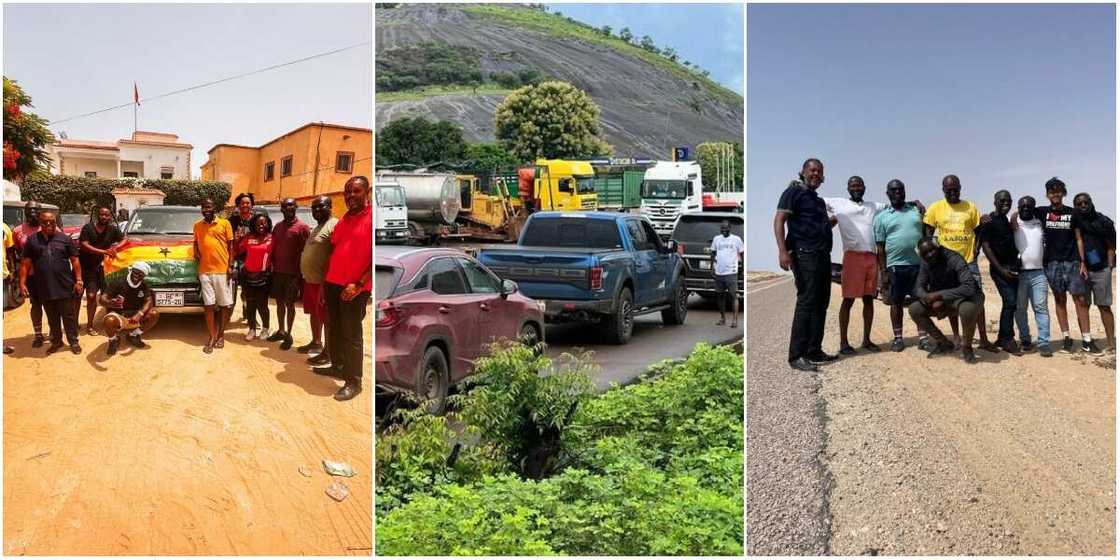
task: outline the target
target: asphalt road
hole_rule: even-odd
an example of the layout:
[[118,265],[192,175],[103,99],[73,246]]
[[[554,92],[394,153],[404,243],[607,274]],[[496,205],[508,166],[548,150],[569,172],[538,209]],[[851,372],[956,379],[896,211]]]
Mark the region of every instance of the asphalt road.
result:
[[650,365],[665,359],[678,359],[687,356],[698,343],[727,344],[741,339],[743,335],[743,321],[734,329],[716,325],[719,315],[716,304],[694,295],[690,298],[689,310],[684,326],[664,326],[659,312],[636,318],[634,332],[630,342],[621,346],[602,342],[600,331],[596,328],[578,324],[548,325],[545,335],[549,356],[556,357],[564,353],[578,354],[583,351],[591,351],[599,369],[594,380],[599,390],[606,390],[613,383],[626,384],[636,379],[647,370]]

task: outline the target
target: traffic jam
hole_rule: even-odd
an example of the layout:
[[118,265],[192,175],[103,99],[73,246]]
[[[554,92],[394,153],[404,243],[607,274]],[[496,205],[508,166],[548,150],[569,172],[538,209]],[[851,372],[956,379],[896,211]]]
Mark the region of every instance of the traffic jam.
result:
[[[652,364],[667,347],[655,331],[667,328],[666,336],[676,340],[723,343],[711,338],[743,335],[725,327],[723,301],[729,302],[733,328],[744,287],[741,260],[730,276],[717,276],[713,240],[722,237],[738,239],[738,258],[742,259],[743,192],[704,192],[700,165],[694,161],[543,161],[506,173],[482,175],[386,171],[377,173],[374,200],[377,249],[375,258],[376,344],[375,369],[378,398],[409,394],[437,415],[445,410],[449,393],[472,374],[473,365],[495,341],[510,340],[533,346],[545,341],[552,350],[603,345],[632,347]],[[691,310],[699,317],[686,326]],[[712,309],[719,301],[718,323]]]

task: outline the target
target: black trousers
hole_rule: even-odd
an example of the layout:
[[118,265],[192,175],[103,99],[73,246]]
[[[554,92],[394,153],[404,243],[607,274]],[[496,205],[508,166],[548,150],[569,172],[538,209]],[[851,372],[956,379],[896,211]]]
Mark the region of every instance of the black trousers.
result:
[[360,382],[362,377],[363,353],[363,327],[362,322],[365,318],[366,308],[370,296],[369,292],[361,292],[350,301],[342,301],[341,296],[344,287],[329,283],[323,283],[324,297],[328,315],[327,344],[332,364],[342,377],[348,381]]
[[791,331],[788,358],[790,362],[822,352],[822,345],[825,323],[831,292],[831,266],[830,253],[826,251],[802,251],[794,249],[793,254],[793,270],[797,295]]
[[63,298],[65,299],[46,300],[42,301],[43,310],[46,315],[49,327],[49,335],[52,344],[61,343],[64,329],[67,341],[71,345],[78,344],[78,325],[74,298]]
[[261,317],[259,325],[261,328],[268,329],[270,322],[270,313],[268,305],[268,298],[270,287],[267,283],[266,285],[255,287],[246,285],[243,287],[242,296],[244,306],[244,312],[250,328],[258,328],[257,316]]

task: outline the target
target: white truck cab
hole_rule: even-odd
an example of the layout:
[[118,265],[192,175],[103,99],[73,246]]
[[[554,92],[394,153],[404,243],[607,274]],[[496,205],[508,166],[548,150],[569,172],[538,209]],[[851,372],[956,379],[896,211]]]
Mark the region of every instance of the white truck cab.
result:
[[646,170],[642,184],[640,213],[650,219],[656,232],[663,238],[667,238],[671,235],[676,220],[683,213],[701,211],[703,189],[700,163],[693,161],[658,161],[654,166]]
[[408,217],[407,203],[404,189],[400,184],[393,182],[379,182],[375,184],[374,211],[376,239],[378,243],[407,242],[409,238]]

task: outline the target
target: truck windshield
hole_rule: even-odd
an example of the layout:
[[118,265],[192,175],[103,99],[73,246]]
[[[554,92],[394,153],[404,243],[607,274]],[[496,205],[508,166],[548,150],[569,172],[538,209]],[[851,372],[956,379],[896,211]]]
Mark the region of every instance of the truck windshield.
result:
[[398,270],[392,267],[386,266],[377,266],[375,270],[375,278],[374,280],[376,300],[380,301],[388,297],[395,289],[398,279]]
[[594,182],[593,177],[580,176],[575,178],[577,183],[577,188],[578,194],[590,194],[595,193]]
[[171,209],[147,210],[137,209],[126,227],[126,233],[130,235],[137,234],[173,234],[192,235],[194,223],[202,219],[201,214],[198,210],[190,209]]
[[656,180],[643,180],[642,195],[645,198],[678,199],[685,199],[688,190],[686,181]]
[[[680,218],[670,238],[686,245],[701,244],[710,244],[714,237],[720,234],[720,225],[725,218],[716,217],[696,216],[685,215]],[[743,220],[729,220],[732,234],[743,237]]]
[[378,187],[376,190],[376,203],[378,207],[406,206],[404,190],[398,186],[393,187]]
[[547,218],[533,220],[522,234],[521,245],[526,246],[565,247],[599,249],[622,248],[617,224],[612,220],[571,218]]

